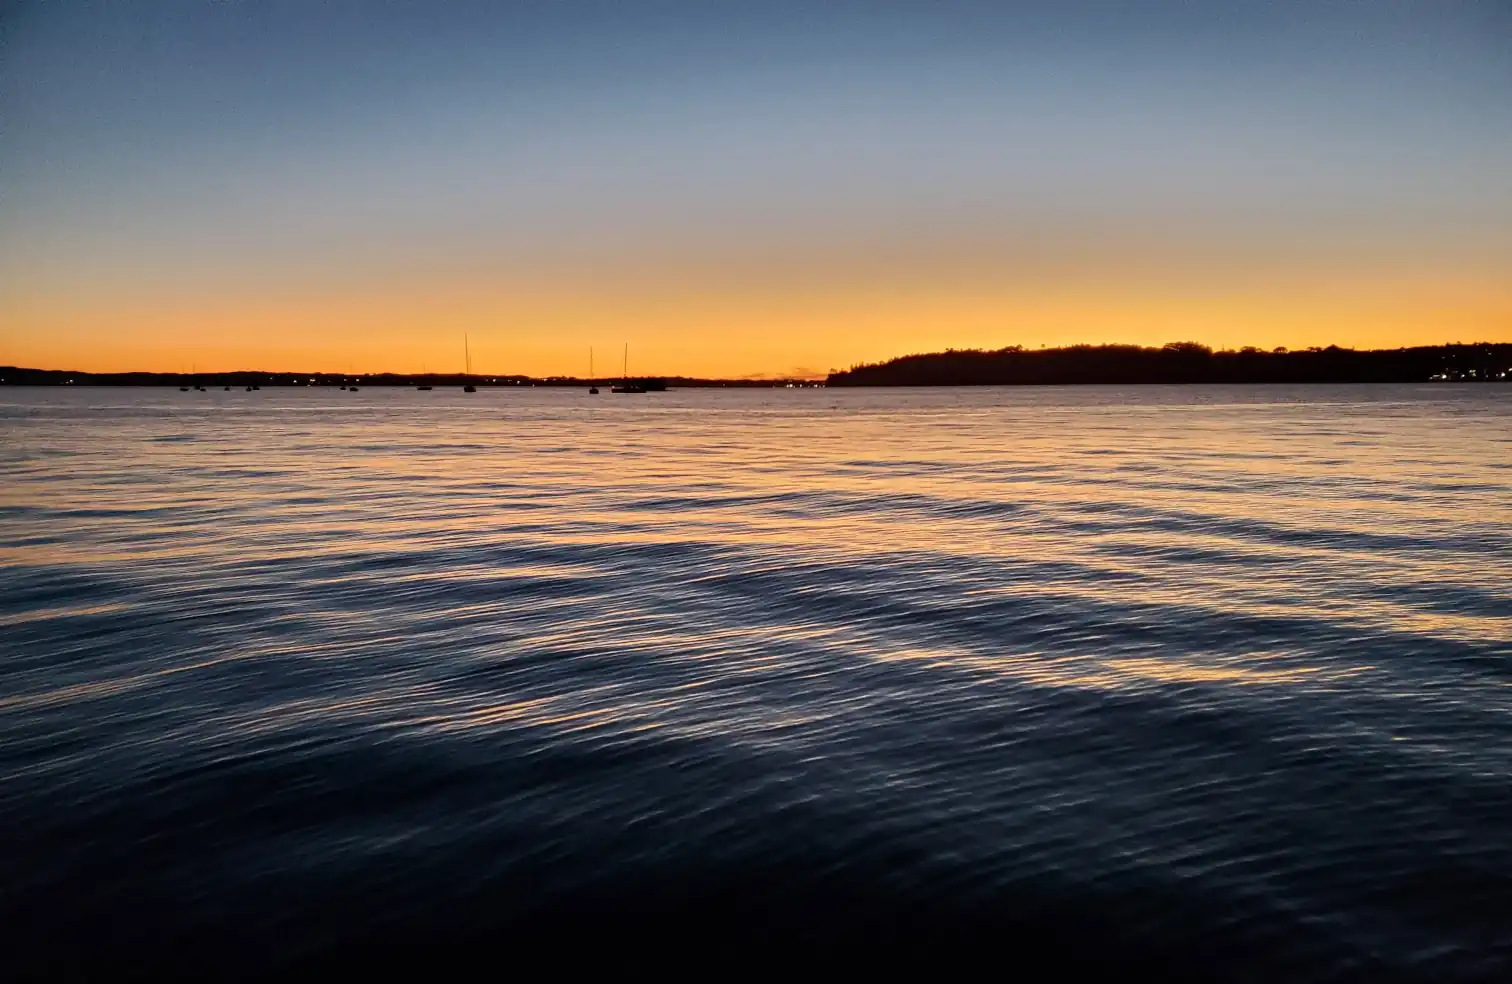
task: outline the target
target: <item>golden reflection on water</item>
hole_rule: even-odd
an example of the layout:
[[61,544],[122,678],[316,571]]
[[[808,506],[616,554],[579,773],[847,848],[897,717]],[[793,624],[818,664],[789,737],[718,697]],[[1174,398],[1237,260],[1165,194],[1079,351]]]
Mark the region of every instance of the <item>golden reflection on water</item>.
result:
[[[1069,657],[1038,653],[1007,655],[999,657],[961,656],[949,651],[912,651],[892,654],[887,659],[956,667],[966,666],[985,675],[1015,678],[1034,685],[1119,691],[1141,682],[1172,684],[1220,683],[1230,685],[1281,684],[1331,684],[1363,674],[1374,668],[1367,665],[1345,667],[1291,666],[1280,670],[1249,667],[1226,661],[1205,664],[1182,658],[1110,658],[1091,653]],[[1263,665],[1267,654],[1255,653],[1247,657]]]
[[[755,629],[710,620],[678,625],[647,599],[679,599],[695,610],[727,581],[767,578],[719,605],[744,606],[770,636],[796,645],[846,635],[848,614],[802,612],[795,602],[841,599],[968,618],[979,607],[1063,612],[1066,633],[1085,618],[1319,620],[1338,638],[1369,631],[1480,643],[1512,638],[1505,593],[1512,580],[1512,399],[1495,387],[1397,387],[1064,389],[683,391],[622,400],[563,390],[486,390],[473,396],[370,387],[349,402],[315,390],[190,395],[167,391],[6,391],[0,417],[9,481],[0,488],[0,567],[114,571],[148,591],[158,581],[230,590],[251,566],[299,563],[312,584],[380,586],[396,603],[444,605],[458,620],[516,617],[514,586],[561,581],[566,599],[532,598],[532,640],[557,644],[578,638],[583,618],[631,632],[638,643],[669,652],[692,636],[704,647],[751,646]],[[881,627],[849,643],[868,660],[919,660],[1055,686],[1119,689],[1139,684],[1328,685],[1371,670],[1371,663],[1309,665],[1225,638],[1226,655],[1106,652],[1067,636],[1060,652],[891,639]],[[415,721],[459,726],[517,718],[586,727],[599,712],[524,702]],[[60,604],[4,615],[0,624],[118,610],[112,606]],[[382,613],[304,612],[310,624],[382,624]],[[762,672],[767,658],[752,650],[724,672]],[[1456,594],[1501,598],[1500,606],[1455,602]],[[451,597],[457,586],[489,597],[473,601]],[[616,607],[641,605],[639,623]]]

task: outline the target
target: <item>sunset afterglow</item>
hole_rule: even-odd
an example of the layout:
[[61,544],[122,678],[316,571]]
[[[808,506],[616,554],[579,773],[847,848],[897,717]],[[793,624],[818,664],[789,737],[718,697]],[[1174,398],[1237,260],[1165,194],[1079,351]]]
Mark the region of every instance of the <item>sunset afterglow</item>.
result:
[[100,6],[34,5],[12,19],[0,78],[8,123],[0,133],[0,364],[111,370],[459,371],[466,333],[480,371],[539,375],[586,373],[589,347],[615,365],[625,343],[640,371],[705,376],[812,374],[905,353],[954,347],[1194,340],[1215,346],[1390,346],[1512,338],[1512,68],[1505,15],[1491,5],[1151,4],[1137,20],[1114,4],[1016,5],[453,4],[183,4],[172,19],[130,2]]

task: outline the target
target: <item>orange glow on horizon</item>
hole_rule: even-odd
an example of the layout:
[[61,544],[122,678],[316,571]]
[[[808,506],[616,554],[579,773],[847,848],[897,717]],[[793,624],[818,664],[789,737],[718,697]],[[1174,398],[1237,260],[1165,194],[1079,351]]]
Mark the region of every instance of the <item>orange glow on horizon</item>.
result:
[[1220,348],[1329,345],[1371,349],[1454,342],[1512,341],[1512,284],[1426,277],[1416,281],[1200,291],[1128,286],[962,289],[912,286],[894,289],[776,290],[636,288],[575,291],[566,287],[417,289],[400,284],[386,290],[299,297],[31,297],[0,302],[0,364],[93,371],[219,371],[243,369],[349,372],[461,372],[464,332],[470,337],[474,369],[482,374],[587,375],[590,345],[601,377],[620,372],[621,346],[629,343],[631,373],[735,378],[760,375],[811,375],[906,354],[955,348],[1030,347],[1112,342],[1152,345],[1187,339]]

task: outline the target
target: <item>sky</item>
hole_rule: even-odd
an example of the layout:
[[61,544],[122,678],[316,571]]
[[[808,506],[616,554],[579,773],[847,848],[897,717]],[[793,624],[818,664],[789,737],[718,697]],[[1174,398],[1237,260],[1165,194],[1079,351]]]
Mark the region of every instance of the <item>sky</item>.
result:
[[1512,338],[1512,5],[1501,0],[1235,0],[1057,3],[731,0],[387,0],[20,0],[0,6],[0,364],[91,370],[460,371],[466,337],[477,371],[555,375],[618,371],[627,345],[631,372],[729,377],[818,373],[908,353],[954,348],[1193,340],[1219,347],[1387,346]]

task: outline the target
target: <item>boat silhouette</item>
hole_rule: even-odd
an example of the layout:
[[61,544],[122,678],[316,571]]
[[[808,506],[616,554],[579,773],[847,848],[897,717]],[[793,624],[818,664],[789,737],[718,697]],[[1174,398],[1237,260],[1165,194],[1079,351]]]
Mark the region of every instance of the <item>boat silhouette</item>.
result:
[[[471,377],[470,349],[468,339],[466,333],[464,336],[465,375]],[[476,387],[473,383],[469,382],[463,388],[463,392],[468,393],[472,393],[476,392]]]
[[644,386],[630,380],[628,376],[628,345],[626,342],[622,372],[622,384],[612,387],[611,392],[618,394],[642,394],[648,392]]

